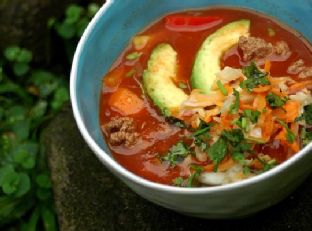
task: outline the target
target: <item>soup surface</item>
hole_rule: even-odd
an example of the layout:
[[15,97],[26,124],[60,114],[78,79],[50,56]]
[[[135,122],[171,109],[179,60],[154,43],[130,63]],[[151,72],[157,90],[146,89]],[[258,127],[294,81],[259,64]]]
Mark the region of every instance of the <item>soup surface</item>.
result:
[[250,11],[224,8],[212,8],[199,11],[189,11],[167,15],[134,37],[128,46],[115,62],[103,80],[103,85],[100,103],[100,124],[107,143],[115,159],[123,166],[141,177],[160,183],[185,187],[226,184],[248,178],[270,169],[288,159],[309,142],[312,137],[310,130],[312,123],[312,99],[310,90],[312,86],[312,47],[296,33],[267,17]]

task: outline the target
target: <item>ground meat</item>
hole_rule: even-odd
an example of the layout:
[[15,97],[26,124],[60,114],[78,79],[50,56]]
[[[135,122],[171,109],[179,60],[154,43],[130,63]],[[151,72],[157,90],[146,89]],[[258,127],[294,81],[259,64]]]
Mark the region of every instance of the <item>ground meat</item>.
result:
[[132,146],[133,145],[137,142],[138,134],[135,130],[134,122],[132,118],[128,117],[113,117],[110,122],[103,126],[103,130],[109,139],[110,144],[115,145],[119,145],[123,144],[128,147]]
[[305,68],[304,61],[301,59],[298,60],[294,62],[288,67],[287,72],[290,74],[297,74],[304,70]]
[[240,48],[243,53],[243,60],[246,61],[255,60],[264,58],[269,55],[273,52],[273,48],[272,44],[267,42],[264,40],[260,38],[254,37],[249,37],[241,36],[239,39],[238,47]]
[[281,56],[288,56],[292,53],[291,52],[288,45],[285,41],[280,41],[276,43],[274,47],[274,53]]
[[299,78],[305,78],[312,77],[312,67],[306,67],[304,70],[299,73]]
[[239,39],[238,47],[243,53],[243,60],[246,61],[257,60],[265,58],[270,55],[274,53],[277,55],[282,56],[288,56],[292,53],[291,52],[288,45],[285,41],[281,41],[277,42],[274,47],[271,43],[270,43],[260,38],[254,37],[249,37],[241,36]]
[[305,78],[312,77],[312,67],[306,67],[304,62],[301,58],[293,63],[288,67],[287,72],[290,74],[299,74],[298,77],[301,78]]

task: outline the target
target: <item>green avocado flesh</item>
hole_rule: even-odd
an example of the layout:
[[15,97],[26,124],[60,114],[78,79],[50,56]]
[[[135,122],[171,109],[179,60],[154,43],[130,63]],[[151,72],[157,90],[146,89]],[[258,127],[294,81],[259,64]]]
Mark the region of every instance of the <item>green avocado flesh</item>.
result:
[[183,90],[179,88],[175,85],[174,80],[177,74],[177,55],[176,51],[172,47],[172,46],[166,43],[163,43],[154,48],[148,61],[147,68],[144,72],[143,77],[143,81],[144,87],[146,91],[149,96],[153,101],[155,105],[157,105],[165,116],[170,116],[172,111],[179,107],[182,102],[186,100],[188,96]]
[[232,22],[222,27],[206,38],[197,54],[193,68],[192,73],[191,79],[192,89],[200,89],[203,93],[208,94],[218,72],[221,70],[220,60],[225,52],[236,44],[237,44],[240,36],[249,36],[250,21],[243,19],[236,21]]

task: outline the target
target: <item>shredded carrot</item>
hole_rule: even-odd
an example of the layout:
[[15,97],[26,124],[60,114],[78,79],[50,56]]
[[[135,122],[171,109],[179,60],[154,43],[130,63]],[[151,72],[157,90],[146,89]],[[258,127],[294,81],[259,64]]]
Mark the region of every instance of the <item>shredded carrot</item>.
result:
[[128,115],[137,113],[141,111],[144,107],[144,101],[137,96],[136,94],[129,90],[125,88],[120,88],[112,94],[108,102],[110,106],[118,111],[124,115]]
[[262,170],[263,169],[263,165],[258,159],[254,159],[251,164],[251,168],[258,170]]
[[279,96],[282,97],[286,96],[287,95],[279,90],[281,89],[273,87],[271,90],[272,94],[273,92],[274,94]]
[[244,110],[247,109],[253,110],[255,108],[253,106],[248,104],[244,104],[240,103],[240,109]]
[[222,160],[218,167],[218,171],[222,172],[227,170],[232,167],[235,163],[235,161],[229,156],[228,156]]
[[269,73],[271,68],[271,64],[270,60],[266,60],[265,63],[264,68],[265,72]]
[[223,128],[224,129],[228,129],[232,128],[232,123],[235,117],[236,116],[226,113],[224,114],[222,114],[221,117],[221,125]]
[[259,93],[261,94],[257,94],[255,99],[253,103],[254,110],[255,109],[261,111],[265,108],[266,108],[266,101],[265,94]]
[[300,109],[300,104],[298,101],[290,100],[288,101],[287,101],[283,108],[284,109],[279,108],[274,110],[273,113],[274,116],[278,118],[287,122],[292,122],[298,117]]
[[288,90],[288,93],[292,94],[304,89],[304,88],[308,88],[312,86],[312,80],[306,80],[304,81],[298,82],[290,86]]
[[262,113],[260,117],[258,122],[261,128],[262,134],[262,138],[267,142],[270,138],[272,134],[274,127],[272,114],[272,110],[268,109],[266,109],[266,111]]
[[253,92],[256,93],[263,93],[268,91],[271,90],[271,85],[264,85],[266,86],[262,86],[255,88],[253,88]]

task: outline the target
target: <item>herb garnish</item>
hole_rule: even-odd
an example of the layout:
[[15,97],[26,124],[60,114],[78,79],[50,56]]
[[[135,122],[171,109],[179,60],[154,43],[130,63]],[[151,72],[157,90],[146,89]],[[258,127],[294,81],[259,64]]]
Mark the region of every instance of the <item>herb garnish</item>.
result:
[[165,161],[169,161],[170,165],[174,167],[178,162],[183,160],[189,153],[189,151],[186,145],[181,141],[177,143],[170,148],[168,153],[164,156],[161,159]]
[[240,99],[239,92],[235,89],[234,88],[233,94],[235,97],[235,101],[230,107],[230,112],[231,114],[235,114],[238,113],[239,108],[240,104]]
[[185,83],[181,82],[179,82],[178,85],[179,88],[183,89],[187,89],[187,85]]
[[288,99],[287,97],[282,98],[277,95],[273,93],[269,93],[266,97],[266,100],[267,102],[273,109],[276,108],[284,106]]
[[306,122],[306,124],[311,125],[312,125],[312,104],[308,104],[310,105],[306,105],[304,108],[304,111],[302,115],[294,120],[297,122],[304,119]]
[[140,52],[134,51],[136,52],[133,52],[127,55],[126,58],[126,59],[132,61],[130,60],[135,60],[139,58],[139,57],[144,53]]
[[203,170],[204,169],[200,166],[193,164],[190,167],[191,170],[194,170],[194,172],[189,176],[188,181],[188,185],[186,186],[191,187],[194,185],[194,180],[199,177],[199,176]]
[[217,140],[217,141],[210,146],[208,150],[208,154],[211,160],[213,161],[215,168],[214,170],[216,171],[220,162],[224,159],[227,153],[227,142],[225,138],[221,137]]
[[307,129],[303,128],[301,132],[301,137],[303,145],[305,145],[309,144],[312,140],[312,131],[308,131]]
[[217,83],[217,85],[219,89],[224,96],[227,96],[228,95],[228,91],[227,90],[224,86],[220,80],[218,80]]
[[250,92],[251,92],[253,88],[257,87],[259,85],[269,85],[270,83],[267,77],[267,73],[261,72],[253,61],[250,65],[245,67],[242,69],[243,73],[247,78],[247,79],[240,83],[241,88],[245,88]]
[[261,113],[261,112],[257,110],[245,109],[243,112],[244,117],[248,118],[251,122],[255,124],[256,123],[257,123],[259,117]]
[[287,132],[286,134],[286,138],[287,142],[292,143],[295,141],[296,137],[294,133],[290,130],[287,124],[283,121],[279,119],[276,120],[285,128]]

